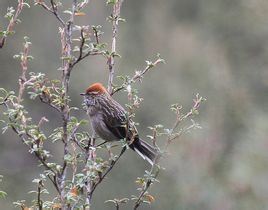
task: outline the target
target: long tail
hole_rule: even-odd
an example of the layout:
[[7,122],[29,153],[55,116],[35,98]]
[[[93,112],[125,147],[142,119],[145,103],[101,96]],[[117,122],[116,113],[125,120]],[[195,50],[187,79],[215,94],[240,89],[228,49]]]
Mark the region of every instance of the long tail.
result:
[[156,160],[157,156],[157,152],[155,148],[146,142],[141,139],[138,139],[138,138],[134,140],[133,143],[129,145],[131,149],[132,149],[138,153],[142,158],[146,160],[152,165],[153,165]]

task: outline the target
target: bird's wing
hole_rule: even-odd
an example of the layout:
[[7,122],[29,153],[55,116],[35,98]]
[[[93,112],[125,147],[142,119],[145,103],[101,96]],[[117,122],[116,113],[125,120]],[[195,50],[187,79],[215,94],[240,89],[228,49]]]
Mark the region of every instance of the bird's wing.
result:
[[112,117],[110,116],[105,119],[104,120],[105,123],[107,127],[118,139],[122,139],[126,138],[127,130],[127,120],[126,115],[127,114],[123,113],[119,115],[113,115]]

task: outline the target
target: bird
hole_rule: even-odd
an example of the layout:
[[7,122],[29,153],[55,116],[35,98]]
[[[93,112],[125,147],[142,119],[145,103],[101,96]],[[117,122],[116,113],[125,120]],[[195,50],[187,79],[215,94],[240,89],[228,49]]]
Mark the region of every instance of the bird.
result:
[[156,148],[140,138],[137,130],[134,124],[128,117],[126,110],[114,99],[112,97],[104,86],[103,84],[97,82],[89,86],[84,93],[80,93],[84,98],[84,103],[92,125],[93,130],[99,137],[108,142],[114,141],[118,141],[122,139],[125,139],[129,147],[140,155],[143,159],[148,161],[152,165],[156,162],[157,152]]

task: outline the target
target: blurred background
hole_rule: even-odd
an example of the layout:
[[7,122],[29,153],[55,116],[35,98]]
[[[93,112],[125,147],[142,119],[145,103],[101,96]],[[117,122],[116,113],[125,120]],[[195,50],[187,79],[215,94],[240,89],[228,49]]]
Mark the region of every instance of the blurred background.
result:
[[[167,128],[172,126],[175,117],[170,110],[170,104],[179,103],[188,111],[197,92],[208,100],[201,106],[197,120],[203,128],[185,135],[172,145],[169,157],[163,163],[166,169],[159,176],[160,182],[152,187],[151,193],[157,200],[150,206],[143,205],[140,209],[198,210],[202,209],[219,210],[238,210],[267,209],[268,203],[268,95],[268,1],[260,0],[168,0],[138,0],[123,2],[122,17],[128,21],[119,26],[118,51],[122,58],[116,60],[116,75],[133,75],[135,70],[145,68],[145,60],[153,60],[158,52],[166,61],[166,65],[159,65],[146,75],[142,83],[134,84],[139,90],[139,94],[144,100],[136,115],[136,121],[140,123],[139,130],[143,138],[151,132],[147,127],[156,124],[162,124]],[[54,17],[39,7],[33,6],[29,9],[25,9],[20,18],[23,22],[15,27],[16,34],[8,38],[4,48],[0,50],[1,75],[0,80],[1,87],[11,90],[17,90],[20,73],[20,63],[12,57],[22,50],[23,36],[29,36],[32,43],[31,52],[35,59],[29,64],[29,71],[46,73],[49,79],[60,78],[60,44],[58,30],[59,26]],[[29,203],[34,197],[26,193],[36,187],[31,181],[43,170],[37,167],[37,160],[28,153],[27,149],[10,130],[0,137],[0,174],[4,176],[0,189],[7,192],[8,196],[0,201],[0,209],[15,209],[11,202],[24,199]],[[106,199],[129,197],[136,193],[135,177],[142,176],[148,165],[133,152],[128,151],[95,194],[93,209],[115,209],[111,204],[103,204]],[[79,94],[91,83],[98,81],[107,83],[108,70],[104,57],[88,57],[88,58],[76,66],[72,74],[70,92],[73,106],[81,107],[82,100]],[[105,1],[92,0],[86,10],[87,16],[77,17],[79,23],[86,25],[103,25],[104,34],[101,40],[110,44],[111,26],[106,20],[111,10],[105,5]],[[50,128],[58,125],[56,113],[40,102],[26,99],[25,104],[36,123],[44,114],[50,121],[46,128],[49,132]],[[3,17],[8,6],[14,6],[17,1],[0,0],[0,29],[6,28],[6,21]],[[114,97],[122,104],[127,102],[127,95],[123,91]],[[63,150],[59,146],[51,148],[56,156]],[[76,113],[80,119],[86,116],[82,110]],[[131,209],[129,204],[121,209]]]

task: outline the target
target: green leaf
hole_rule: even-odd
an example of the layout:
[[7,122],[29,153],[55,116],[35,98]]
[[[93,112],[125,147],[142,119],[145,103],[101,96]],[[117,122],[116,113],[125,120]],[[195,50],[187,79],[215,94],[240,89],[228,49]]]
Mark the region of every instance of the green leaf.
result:
[[118,0],[107,0],[106,2],[107,6],[109,4],[116,4]]
[[0,191],[0,198],[5,198],[7,195],[7,193],[3,191]]

